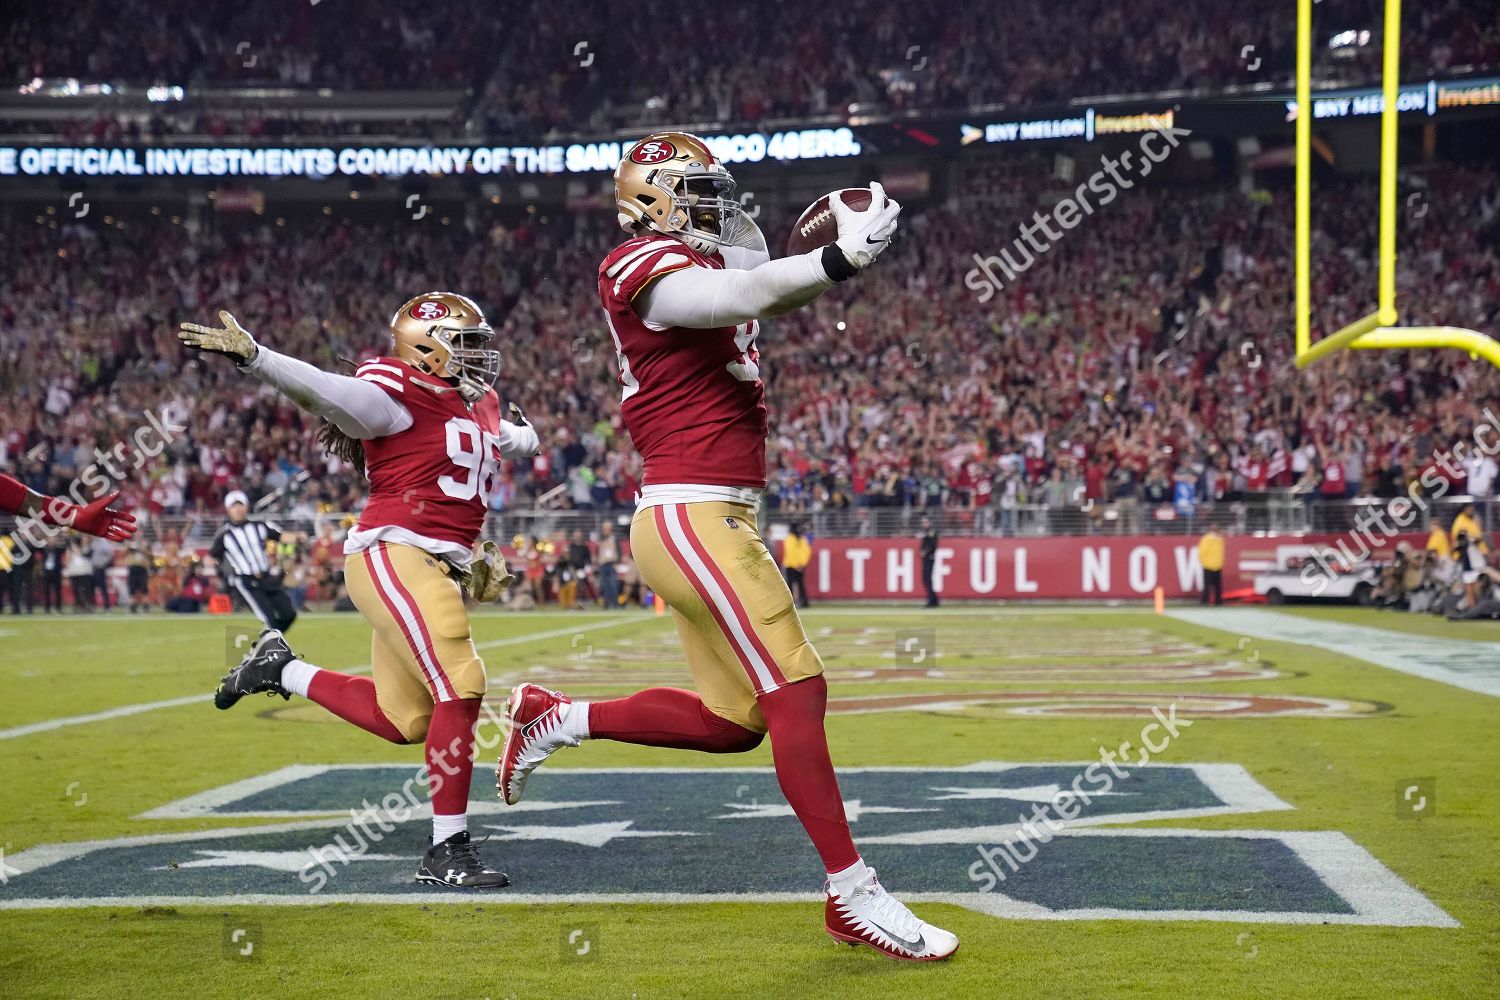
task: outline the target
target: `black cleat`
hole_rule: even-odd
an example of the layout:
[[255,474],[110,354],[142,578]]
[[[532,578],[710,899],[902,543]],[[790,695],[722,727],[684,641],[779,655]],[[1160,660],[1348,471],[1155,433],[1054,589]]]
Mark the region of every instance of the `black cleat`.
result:
[[476,845],[472,843],[468,833],[464,831],[456,834],[429,849],[415,876],[418,882],[433,883],[453,888],[482,889],[502,888],[510,884],[507,876],[490,868],[479,857]]
[[295,657],[281,632],[268,629],[262,632],[245,658],[221,680],[214,697],[215,707],[226,711],[246,695],[258,693],[278,694],[289,700],[290,694],[279,683],[283,667]]

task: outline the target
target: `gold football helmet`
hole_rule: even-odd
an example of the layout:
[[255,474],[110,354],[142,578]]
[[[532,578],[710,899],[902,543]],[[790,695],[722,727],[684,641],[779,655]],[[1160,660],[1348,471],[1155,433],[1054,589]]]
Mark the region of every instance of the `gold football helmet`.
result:
[[390,322],[397,356],[421,371],[445,379],[453,380],[464,399],[471,404],[483,397],[499,376],[500,354],[487,346],[495,335],[477,304],[466,296],[448,292],[428,292],[410,299],[397,310]]
[[614,173],[615,195],[619,225],[632,234],[652,230],[677,239],[703,254],[717,254],[721,245],[731,242],[742,208],[734,196],[735,180],[699,137],[684,132],[655,132],[638,141],[624,153]]

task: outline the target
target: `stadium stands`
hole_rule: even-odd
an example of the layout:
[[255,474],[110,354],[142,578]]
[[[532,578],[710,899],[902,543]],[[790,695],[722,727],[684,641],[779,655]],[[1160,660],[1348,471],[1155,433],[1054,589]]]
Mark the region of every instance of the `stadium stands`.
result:
[[[74,4],[65,20],[44,4],[26,4],[0,40],[12,82],[65,78],[129,85],[182,85],[194,89],[197,106],[125,114],[101,103],[97,115],[56,127],[109,142],[171,134],[320,135],[339,125],[324,118],[216,108],[195,89],[317,87],[340,91],[452,89],[469,94],[438,127],[426,122],[416,134],[483,136],[490,139],[692,122],[741,123],[780,118],[1057,102],[1085,95],[1202,89],[1291,80],[1293,37],[1292,5],[1277,18],[1262,8],[1200,0],[1147,0],[1129,5],[1088,0],[1062,5],[1030,0],[975,10],[950,2],[898,8],[872,0],[851,0],[809,25],[794,0],[720,7],[709,12],[690,0],[661,0],[638,33],[606,30],[619,17],[618,4],[587,0],[509,5],[504,16],[476,16],[473,7],[450,0],[404,5],[403,12],[349,19],[336,4],[224,5],[125,2]],[[1444,0],[1411,8],[1404,19],[1406,70],[1412,73],[1459,73],[1500,67],[1500,5],[1494,0]],[[1318,71],[1322,81],[1368,82],[1378,75],[1379,5],[1357,0],[1324,0],[1317,9]],[[33,122],[8,128],[29,132],[53,127]],[[149,26],[120,32],[119,23]]]
[[[1171,506],[1183,481],[1200,504],[1291,486],[1328,498],[1389,495],[1422,472],[1432,453],[1468,437],[1487,402],[1500,398],[1500,373],[1452,352],[1415,356],[1346,352],[1301,375],[1289,365],[1290,215],[1283,196],[1247,197],[1222,187],[1134,192],[1057,246],[1009,289],[983,303],[962,277],[1041,202],[1051,183],[1042,170],[1009,171],[1022,193],[994,219],[937,208],[910,219],[910,240],[876,271],[802,312],[768,325],[762,339],[774,421],[771,504],[786,511],[938,505],[988,510],[983,527],[1007,530],[1014,505],[1075,508],[1089,501]],[[259,496],[308,470],[307,502],[348,510],[359,501],[358,475],[319,454],[308,419],[228,369],[190,360],[171,334],[176,321],[228,306],[264,341],[325,366],[380,350],[387,310],[413,290],[447,285],[473,293],[492,313],[506,361],[500,387],[538,419],[551,447],[530,467],[508,469],[493,506],[507,507],[563,484],[562,507],[628,508],[638,481],[638,460],[620,434],[612,355],[592,294],[593,269],[618,232],[607,215],[554,216],[471,234],[458,225],[370,225],[331,220],[197,235],[163,217],[147,225],[73,227],[43,215],[10,228],[0,249],[0,378],[16,389],[0,421],[0,464],[55,492],[144,421],[142,414],[169,406],[188,428],[173,445],[174,467],[151,463],[130,476],[132,499],[154,515],[212,510],[231,480]],[[1405,234],[1403,297],[1408,314],[1425,322],[1495,328],[1500,297],[1499,186],[1495,173],[1447,168],[1426,175],[1433,217],[1464,224],[1413,222]],[[1357,185],[1327,192],[1318,239],[1320,322],[1327,330],[1347,321],[1371,295],[1369,191]],[[988,183],[981,168],[965,182],[975,192]],[[1380,392],[1352,393],[1355,384],[1384,386]]]

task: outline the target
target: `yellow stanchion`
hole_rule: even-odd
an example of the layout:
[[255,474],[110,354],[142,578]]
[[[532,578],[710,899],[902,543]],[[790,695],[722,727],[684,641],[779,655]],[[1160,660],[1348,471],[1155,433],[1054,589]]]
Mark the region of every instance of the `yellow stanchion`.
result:
[[1294,235],[1294,325],[1296,365],[1302,369],[1341,349],[1413,349],[1450,348],[1464,351],[1474,358],[1484,357],[1500,368],[1500,342],[1478,331],[1455,327],[1397,327],[1399,315],[1396,305],[1396,265],[1398,107],[1400,64],[1400,0],[1385,0],[1380,161],[1377,310],[1312,344],[1310,338],[1311,312],[1310,291],[1311,129],[1313,117],[1311,86],[1312,7],[1315,0],[1298,0],[1297,10]]

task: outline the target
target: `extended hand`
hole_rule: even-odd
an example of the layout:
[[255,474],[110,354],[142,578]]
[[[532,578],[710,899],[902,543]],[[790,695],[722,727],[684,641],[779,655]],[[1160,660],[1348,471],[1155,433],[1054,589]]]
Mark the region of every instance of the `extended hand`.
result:
[[901,206],[887,196],[879,182],[871,182],[869,189],[871,193],[871,204],[862,211],[856,211],[843,202],[842,197],[831,197],[830,202],[838,232],[835,242],[851,265],[859,270],[868,267],[888,245],[896,229]]
[[229,312],[221,310],[218,315],[223,325],[220,329],[192,323],[181,323],[178,338],[184,345],[198,350],[220,353],[235,359],[240,364],[252,361],[259,347],[248,332],[243,329]]
[[118,490],[83,506],[78,506],[56,498],[49,498],[44,504],[40,519],[44,523],[65,527],[118,542],[130,538],[137,530],[136,519],[129,513],[109,507],[120,495]]

